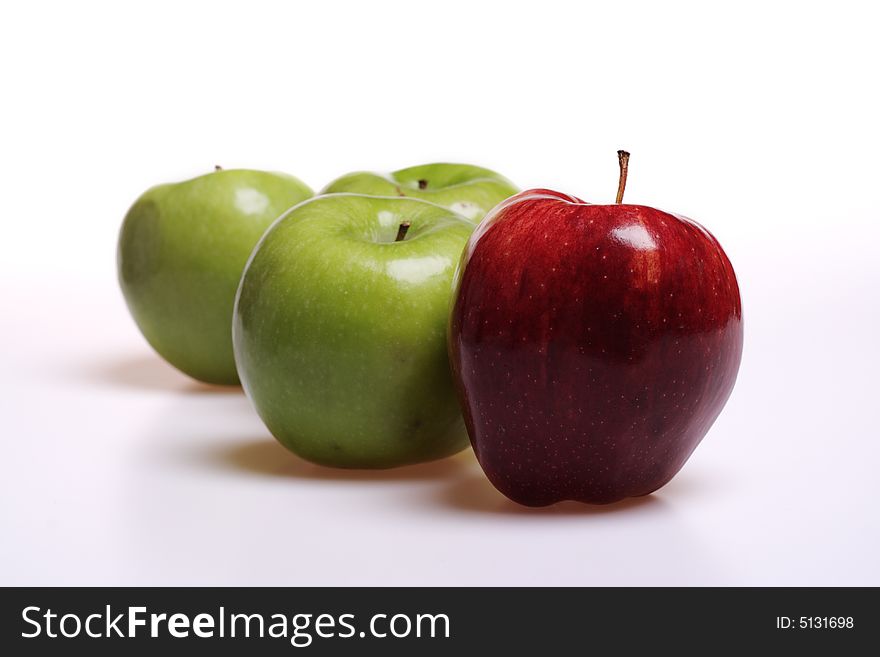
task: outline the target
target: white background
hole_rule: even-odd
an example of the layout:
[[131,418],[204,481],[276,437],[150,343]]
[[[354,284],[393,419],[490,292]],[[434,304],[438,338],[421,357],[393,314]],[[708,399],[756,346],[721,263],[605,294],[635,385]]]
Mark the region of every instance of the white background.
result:
[[[880,434],[877,417],[879,280],[877,20],[866,3],[739,3],[724,13],[711,3],[411,2],[153,2],[145,3],[23,3],[0,10],[0,304],[0,584],[796,584],[880,584]],[[522,186],[551,186],[599,203],[613,200],[619,147],[633,152],[626,199],[682,213],[703,222],[722,241],[739,274],[746,319],[745,353],[737,387],[716,425],[674,482],[648,499],[600,508],[566,504],[543,510],[519,509],[490,488],[469,453],[436,464],[380,473],[346,473],[305,465],[276,445],[239,391],[208,388],[183,377],[152,354],[128,316],[115,280],[115,241],[122,216],[139,193],[152,184],[197,175],[217,165],[287,170],[317,188],[350,169],[390,169],[437,160],[473,162],[499,170]]]

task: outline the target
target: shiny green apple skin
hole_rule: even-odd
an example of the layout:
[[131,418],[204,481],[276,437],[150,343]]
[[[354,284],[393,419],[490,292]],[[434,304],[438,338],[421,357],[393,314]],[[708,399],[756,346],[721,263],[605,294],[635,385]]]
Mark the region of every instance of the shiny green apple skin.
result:
[[404,196],[426,200],[451,209],[477,223],[496,205],[519,191],[515,185],[499,174],[491,170],[471,165],[450,163],[435,163],[402,169],[386,175],[368,172],[358,172],[345,175],[330,183],[321,193],[335,193],[344,192],[386,196]]
[[[241,281],[233,319],[234,352],[244,388],[268,428],[280,443],[301,457],[322,465],[352,468],[385,468],[437,459],[458,452],[469,444],[452,383],[445,343],[452,275],[474,225],[447,209],[418,199],[345,194],[319,196],[292,209],[267,232],[253,253]],[[394,241],[400,224],[406,220],[412,223],[403,241]]]
[[117,255],[118,277],[124,296],[134,320],[149,343],[164,359],[191,377],[208,383],[234,385],[238,383],[232,347],[231,324],[234,299],[243,269],[254,246],[271,223],[292,206],[312,196],[313,192],[297,178],[284,174],[250,170],[219,170],[184,182],[156,186],[145,192],[128,211],[120,232]]

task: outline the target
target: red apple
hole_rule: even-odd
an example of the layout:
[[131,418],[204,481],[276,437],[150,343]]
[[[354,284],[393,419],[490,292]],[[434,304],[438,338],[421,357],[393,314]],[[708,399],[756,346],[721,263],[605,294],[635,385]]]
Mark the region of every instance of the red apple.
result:
[[489,480],[506,496],[524,505],[543,506],[567,499],[600,504],[648,494],[666,484],[681,468],[720,413],[733,387],[741,359],[743,336],[741,301],[733,268],[717,240],[699,224],[687,218],[645,206],[621,204],[629,154],[620,151],[621,177],[616,205],[593,205],[557,192],[537,188],[511,197],[491,211],[470,238],[459,267],[449,330],[450,357],[469,435],[476,455]]

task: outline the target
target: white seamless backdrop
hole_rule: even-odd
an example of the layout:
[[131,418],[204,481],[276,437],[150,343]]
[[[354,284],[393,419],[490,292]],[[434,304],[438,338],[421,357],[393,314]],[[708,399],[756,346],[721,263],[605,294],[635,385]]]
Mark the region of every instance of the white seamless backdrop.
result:
[[[154,2],[31,2],[0,8],[0,223],[0,437],[0,584],[285,584],[880,585],[879,436],[876,412],[880,284],[878,174],[877,17],[871,3],[742,2],[726,11],[708,3],[443,2]],[[216,165],[287,170],[316,188],[350,169],[390,169],[437,160],[469,161],[501,171],[523,187],[547,186],[602,203],[614,199],[618,147],[633,152],[626,200],[685,214],[705,224],[722,242],[740,277],[746,324],[745,352],[738,384],[723,414],[678,478],[647,500],[599,508],[565,504],[543,510],[520,509],[491,489],[468,452],[443,462],[381,473],[344,473],[303,464],[274,443],[240,392],[219,390],[190,382],[152,354],[128,316],[114,277],[117,226],[131,202],[150,184],[198,175]]]

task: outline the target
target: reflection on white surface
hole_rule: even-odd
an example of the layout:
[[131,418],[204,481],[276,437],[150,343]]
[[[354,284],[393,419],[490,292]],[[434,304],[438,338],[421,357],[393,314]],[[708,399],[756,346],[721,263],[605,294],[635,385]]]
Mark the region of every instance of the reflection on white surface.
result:
[[241,211],[247,214],[257,214],[262,212],[269,206],[269,199],[263,194],[257,190],[252,188],[240,188],[235,190],[235,205]]
[[[531,511],[508,502],[485,479],[469,450],[453,460],[414,468],[374,472],[336,470],[305,464],[276,444],[240,391],[195,384],[153,355],[131,322],[113,281],[36,281],[20,286],[6,269],[0,288],[14,312],[2,326],[7,344],[15,345],[2,380],[4,457],[0,462],[0,520],[7,531],[0,542],[0,584],[162,585],[874,585],[880,583],[876,464],[880,455],[870,401],[874,369],[864,356],[880,314],[873,304],[854,304],[834,286],[805,288],[794,301],[812,309],[806,329],[801,315],[774,316],[786,281],[774,282],[775,259],[742,267],[745,280],[766,282],[752,287],[750,311],[756,325],[738,385],[718,422],[677,477],[655,495],[618,506],[595,508],[574,504]],[[880,271],[866,244],[862,259],[835,262],[836,268],[850,266],[855,298],[867,298]],[[803,355],[819,340],[841,330],[838,317],[847,314],[847,340],[836,340],[810,360],[817,376],[782,378],[777,373],[803,369]],[[816,276],[810,248],[786,261],[800,277]],[[815,385],[839,373],[844,362],[847,386]],[[84,306],[96,311],[57,330],[57,317],[80,317]],[[822,493],[829,487],[846,492],[846,513],[841,513],[841,496]],[[466,555],[458,548],[465,543],[479,547]],[[814,245],[827,236],[817,230]]]
[[431,277],[442,273],[452,264],[450,258],[443,256],[433,255],[420,258],[411,258],[389,261],[386,266],[387,273],[398,281],[413,284],[421,283]]
[[633,248],[641,250],[655,250],[657,246],[653,238],[646,228],[641,224],[636,223],[631,225],[616,228],[611,231],[614,238],[623,243]]

